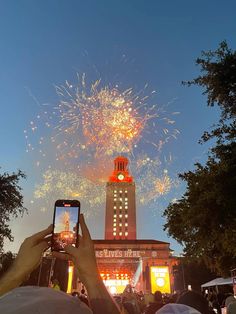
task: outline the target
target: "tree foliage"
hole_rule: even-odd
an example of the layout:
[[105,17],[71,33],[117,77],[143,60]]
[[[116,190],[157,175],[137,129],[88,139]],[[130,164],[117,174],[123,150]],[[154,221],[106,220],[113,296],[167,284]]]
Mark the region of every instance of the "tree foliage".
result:
[[208,160],[205,165],[196,164],[194,171],[189,171],[179,175],[180,178],[187,183],[186,191],[181,199],[172,204],[171,203],[163,213],[167,220],[164,229],[178,241],[184,245],[184,251],[187,257],[202,258],[209,266],[220,274],[227,274],[231,268],[236,268],[236,217],[235,213],[236,195],[235,191],[236,183],[236,154],[235,131],[236,95],[236,53],[231,51],[224,41],[215,52],[209,52],[203,53],[204,59],[197,59],[197,64],[201,66],[201,70],[204,71],[204,76],[201,76],[188,83],[189,85],[196,84],[205,87],[205,92],[208,96],[208,105],[212,105],[216,102],[220,107],[222,112],[220,120],[216,128],[210,133],[204,133],[203,140],[207,140],[213,137],[216,137],[216,145],[209,152]]
[[207,95],[207,101],[208,105],[213,106],[216,104],[221,108],[221,115],[223,119],[235,117],[236,113],[236,51],[232,51],[227,45],[226,40],[220,43],[219,47],[216,51],[212,51],[202,52],[202,57],[196,59],[196,64],[200,66],[201,68],[202,75],[196,78],[191,81],[184,82],[184,84],[193,85],[199,85],[205,89],[203,93]]
[[15,218],[20,215],[22,216],[27,210],[23,205],[23,197],[21,193],[21,188],[19,185],[19,180],[22,178],[26,178],[25,174],[20,170],[16,173],[8,174],[9,173],[0,174],[0,254],[3,249],[4,239],[8,239],[12,241],[13,239],[11,231],[9,224],[11,218]]
[[15,258],[16,257],[12,254],[13,253],[9,251],[3,254],[1,254],[0,259],[0,279],[2,275],[9,269],[13,262]]
[[236,135],[236,124],[235,120],[236,112],[236,51],[232,51],[227,45],[226,41],[220,42],[219,48],[215,51],[202,52],[202,58],[197,58],[196,63],[200,68],[202,75],[199,76],[191,81],[183,82],[189,86],[196,85],[200,86],[204,88],[203,94],[207,95],[207,104],[210,106],[218,105],[221,110],[221,117],[218,123],[214,127],[211,132],[204,132],[201,140],[206,141],[216,136],[218,143],[222,143],[225,139],[230,140],[234,139]]
[[217,274],[209,271],[205,264],[202,260],[198,261],[192,260],[188,260],[182,256],[179,260],[179,261],[178,265],[175,265],[173,270],[174,280],[174,286],[176,291],[182,291],[187,289],[189,284],[193,290],[201,292],[201,285],[215,278],[216,278]]

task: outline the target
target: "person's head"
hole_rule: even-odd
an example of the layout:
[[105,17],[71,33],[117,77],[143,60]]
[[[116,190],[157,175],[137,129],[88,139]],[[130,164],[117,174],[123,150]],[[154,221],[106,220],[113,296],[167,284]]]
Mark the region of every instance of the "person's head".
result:
[[162,302],[162,293],[160,291],[156,291],[154,294],[155,303],[156,302]]
[[132,290],[132,286],[129,284],[127,284],[127,285],[124,292],[130,293],[134,292]]
[[22,287],[16,288],[7,293],[0,297],[0,305],[1,313],[8,314],[30,314],[34,313],[43,314],[50,314],[54,313],[61,314],[69,313],[78,314],[84,313],[85,314],[91,314],[92,312],[88,307],[77,298],[69,295],[63,292],[48,288],[44,287],[26,286]]
[[54,278],[52,281],[53,284],[55,285],[59,285],[59,283],[58,279]]
[[207,301],[202,295],[197,292],[193,291],[188,291],[182,294],[181,294],[177,301],[178,304],[184,304],[196,309],[197,310],[201,313],[204,314],[208,314],[209,312],[208,302]]

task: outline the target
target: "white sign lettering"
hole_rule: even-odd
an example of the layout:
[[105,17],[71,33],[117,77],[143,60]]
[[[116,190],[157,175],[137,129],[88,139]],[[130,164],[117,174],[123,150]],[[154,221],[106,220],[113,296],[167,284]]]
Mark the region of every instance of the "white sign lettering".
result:
[[106,249],[102,250],[96,250],[96,257],[99,258],[139,258],[143,256],[145,256],[145,251],[138,251],[129,249],[127,250],[111,250]]

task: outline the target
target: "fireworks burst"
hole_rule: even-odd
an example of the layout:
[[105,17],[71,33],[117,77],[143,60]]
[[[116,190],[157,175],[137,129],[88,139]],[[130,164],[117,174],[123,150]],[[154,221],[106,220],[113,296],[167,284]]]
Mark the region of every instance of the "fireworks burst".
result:
[[76,174],[72,173],[55,170],[47,170],[43,175],[43,182],[36,186],[34,193],[34,199],[43,199],[46,203],[41,210],[44,211],[51,199],[71,199],[78,198],[83,203],[83,208],[86,208],[85,215],[89,216],[91,212],[95,212],[99,207],[99,205],[103,204],[105,200],[105,185],[103,184],[98,185],[87,179]]
[[97,80],[90,88],[86,88],[85,76],[82,76],[81,83],[74,87],[67,82],[65,86],[56,87],[57,92],[61,99],[58,108],[60,115],[60,120],[57,128],[60,133],[68,134],[77,136],[77,141],[71,142],[69,146],[88,150],[91,148],[94,152],[96,158],[102,155],[112,155],[116,153],[130,153],[135,145],[140,140],[141,134],[144,130],[148,121],[157,117],[159,114],[155,112],[153,106],[148,109],[143,114],[143,109],[146,105],[147,96],[142,96],[140,94],[135,94],[132,87],[124,91],[120,91],[117,86],[113,87],[105,86],[101,87],[101,80]]
[[[38,115],[36,121],[30,121],[30,129],[24,131],[27,144],[27,151],[33,152],[36,148],[43,160],[48,155],[48,151],[54,149],[55,161],[59,162],[62,161],[67,167],[76,162],[78,164],[81,159],[102,159],[107,156],[113,156],[117,154],[125,153],[130,157],[133,153],[134,149],[138,146],[148,145],[157,151],[161,151],[162,147],[166,143],[172,138],[176,138],[179,132],[174,126],[175,122],[173,118],[176,112],[171,113],[172,117],[167,117],[164,108],[156,104],[150,104],[151,100],[155,91],[150,92],[150,96],[146,95],[147,84],[143,90],[137,93],[131,88],[122,91],[117,85],[112,87],[108,86],[102,86],[101,79],[87,86],[85,80],[85,74],[79,80],[75,87],[67,82],[62,86],[56,86],[56,91],[59,97],[59,103],[50,114],[50,110],[43,111],[41,115]],[[36,133],[40,134],[40,118],[41,120],[41,127],[45,133],[45,127],[51,131],[51,135],[42,136],[38,136],[38,144],[36,140]],[[38,160],[38,164],[42,163]]]
[[156,201],[160,198],[168,194],[173,187],[177,186],[177,180],[171,179],[166,168],[163,169],[163,166],[167,167],[172,161],[170,156],[168,160],[161,161],[159,158],[152,159],[146,154],[137,159],[137,161],[134,166],[133,172],[137,173],[137,193],[138,199],[141,204],[145,204]]
[[[135,175],[138,189],[137,193],[141,203],[151,202],[160,197],[168,194],[175,183],[170,177],[166,168],[163,169],[163,164],[158,157],[153,158],[148,156],[160,156],[163,146],[172,138],[176,138],[179,132],[175,127],[175,122],[173,118],[178,112],[167,114],[163,107],[156,104],[152,104],[155,91],[151,92],[147,96],[147,87],[136,93],[133,88],[123,89],[118,86],[103,85],[101,78],[91,84],[86,84],[85,75],[78,76],[78,82],[75,86],[67,82],[62,86],[56,86],[56,91],[59,98],[58,104],[54,107],[47,105],[47,109],[39,113],[34,121],[31,121],[28,129],[23,131],[27,144],[27,152],[31,152],[35,157],[35,165],[40,168],[43,175],[43,183],[37,186],[34,193],[35,199],[42,200],[62,198],[79,198],[82,202],[84,201],[89,212],[105,202],[105,187],[104,182],[109,175],[107,165],[114,156],[124,154],[130,159],[135,169],[130,171]],[[141,158],[137,157],[137,152],[149,150],[149,155]]]

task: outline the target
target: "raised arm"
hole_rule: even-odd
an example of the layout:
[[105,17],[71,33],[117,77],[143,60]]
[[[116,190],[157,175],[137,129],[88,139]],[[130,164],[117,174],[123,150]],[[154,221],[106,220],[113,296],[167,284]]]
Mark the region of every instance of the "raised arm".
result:
[[39,264],[43,253],[49,246],[48,242],[49,240],[48,236],[52,233],[52,225],[46,229],[31,236],[25,239],[20,248],[17,256],[13,264],[7,272],[1,277],[0,282],[0,296],[19,286],[30,274]]
[[80,236],[79,247],[67,246],[65,249],[67,254],[60,253],[56,252],[53,253],[54,256],[63,259],[70,260],[74,263],[75,269],[80,279],[85,286],[87,290],[89,298],[90,305],[94,314],[101,314],[99,313],[108,314],[119,314],[121,313],[118,307],[112,297],[107,290],[99,274],[96,261],[93,243],[91,239],[90,234],[85,222],[82,213],[80,216],[80,224],[81,228],[82,236]]

